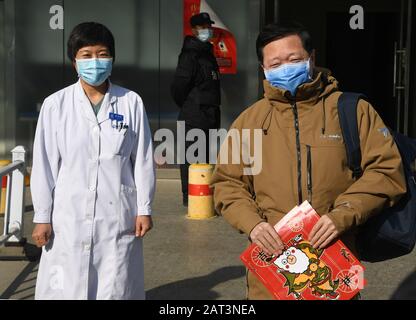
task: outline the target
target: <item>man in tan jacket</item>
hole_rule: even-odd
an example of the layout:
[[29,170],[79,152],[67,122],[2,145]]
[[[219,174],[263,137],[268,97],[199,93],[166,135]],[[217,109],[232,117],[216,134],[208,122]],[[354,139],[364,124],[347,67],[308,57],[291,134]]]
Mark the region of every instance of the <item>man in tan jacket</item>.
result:
[[[283,26],[274,24],[266,27],[260,34],[257,40],[258,57],[267,77],[264,83],[265,97],[243,112],[231,126],[240,133],[243,129],[262,130],[261,171],[257,174],[245,175],[244,164],[217,164],[213,179],[215,207],[231,225],[248,236],[250,241],[260,246],[266,253],[281,255],[284,246],[273,227],[280,219],[296,205],[307,199],[322,217],[311,232],[309,240],[315,248],[326,248],[332,241],[340,238],[356,255],[355,230],[385,206],[393,206],[406,191],[406,187],[400,155],[392,137],[386,133],[386,126],[372,106],[364,100],[359,101],[357,112],[361,146],[363,175],[357,180],[353,179],[352,174],[347,165],[347,158],[337,112],[337,101],[341,94],[336,80],[328,71],[314,67],[314,53],[309,33],[299,26]],[[273,299],[268,291],[253,274],[247,273],[248,299]]]

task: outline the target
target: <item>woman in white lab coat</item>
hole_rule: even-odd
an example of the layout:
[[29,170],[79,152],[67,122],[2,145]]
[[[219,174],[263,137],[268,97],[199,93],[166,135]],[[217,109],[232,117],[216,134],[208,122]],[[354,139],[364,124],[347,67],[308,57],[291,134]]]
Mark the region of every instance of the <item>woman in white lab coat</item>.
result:
[[114,38],[106,27],[97,23],[82,23],[74,28],[68,41],[68,54],[80,78],[78,82],[46,98],[41,110],[35,136],[31,185],[32,196],[35,213],[34,220],[35,226],[32,236],[38,246],[43,247],[36,287],[36,299],[145,299],[144,284],[142,238],[152,228],[151,207],[155,186],[155,174],[151,134],[145,110],[141,98],[136,93],[112,84],[109,80],[115,55]]

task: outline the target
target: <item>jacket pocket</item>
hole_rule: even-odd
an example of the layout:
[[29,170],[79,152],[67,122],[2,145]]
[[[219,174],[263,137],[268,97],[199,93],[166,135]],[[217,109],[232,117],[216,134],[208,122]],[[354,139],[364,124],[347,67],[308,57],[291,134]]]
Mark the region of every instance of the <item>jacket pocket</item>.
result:
[[135,230],[135,226],[137,213],[137,192],[136,188],[123,185],[121,185],[120,194],[120,206],[119,229],[121,236],[130,234],[134,234]]
[[205,63],[203,64],[202,64],[200,68],[202,77],[201,77],[202,82],[210,81],[215,80],[219,80],[214,78],[216,77],[215,70],[211,64]]
[[329,205],[333,204],[337,197],[344,192],[353,182],[347,166],[345,146],[341,143],[324,143],[315,145],[311,144],[305,145],[306,153],[306,182],[308,194],[308,201],[312,200],[314,209],[321,212],[327,211]]

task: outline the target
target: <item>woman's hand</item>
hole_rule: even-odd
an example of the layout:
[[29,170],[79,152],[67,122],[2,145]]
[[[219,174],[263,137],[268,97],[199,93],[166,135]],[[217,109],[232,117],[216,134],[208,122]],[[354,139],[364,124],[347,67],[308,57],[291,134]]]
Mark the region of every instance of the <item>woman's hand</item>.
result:
[[41,248],[42,247],[48,244],[49,241],[51,236],[52,231],[52,227],[51,224],[36,224],[32,234],[32,237],[37,247]]
[[135,233],[136,237],[144,237],[148,231],[149,231],[153,228],[153,224],[151,216],[137,216],[136,219],[136,228]]

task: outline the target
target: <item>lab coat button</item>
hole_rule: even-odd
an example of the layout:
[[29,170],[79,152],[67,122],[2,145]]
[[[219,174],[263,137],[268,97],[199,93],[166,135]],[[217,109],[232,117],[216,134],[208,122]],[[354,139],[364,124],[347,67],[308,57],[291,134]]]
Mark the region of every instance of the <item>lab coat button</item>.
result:
[[96,191],[96,187],[92,186],[90,187],[90,191],[95,192]]
[[91,247],[89,244],[85,244],[87,245],[84,245],[84,249],[85,251],[89,251]]

